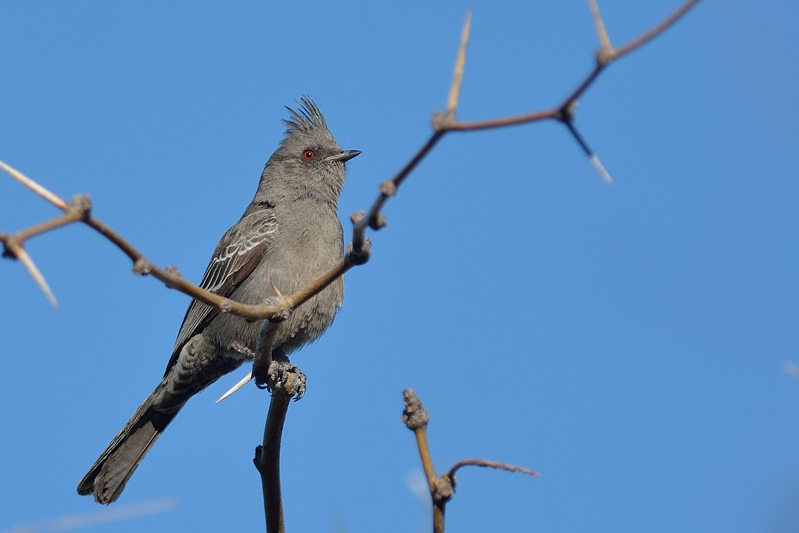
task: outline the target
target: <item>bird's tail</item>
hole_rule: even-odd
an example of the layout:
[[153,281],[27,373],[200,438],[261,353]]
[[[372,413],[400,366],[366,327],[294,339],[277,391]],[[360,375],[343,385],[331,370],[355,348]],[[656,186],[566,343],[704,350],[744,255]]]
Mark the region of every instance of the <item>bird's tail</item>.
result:
[[93,494],[96,501],[102,504],[108,504],[117,500],[141,461],[157,439],[176,415],[182,404],[166,412],[154,409],[155,400],[159,392],[160,386],[148,397],[100,456],[80,482],[77,489],[79,494],[84,495]]

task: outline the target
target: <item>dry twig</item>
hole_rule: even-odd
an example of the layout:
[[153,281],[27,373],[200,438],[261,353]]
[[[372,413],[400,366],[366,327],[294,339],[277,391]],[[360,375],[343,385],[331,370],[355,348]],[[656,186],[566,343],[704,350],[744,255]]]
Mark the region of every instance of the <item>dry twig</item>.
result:
[[480,459],[467,459],[459,461],[446,473],[441,476],[436,474],[433,466],[427,436],[427,426],[429,422],[429,414],[418,397],[412,389],[406,389],[403,394],[405,405],[402,420],[406,427],[414,432],[417,443],[417,447],[426,476],[433,505],[433,533],[443,533],[446,504],[454,497],[456,482],[456,471],[465,466],[478,466],[528,474],[534,477],[539,477],[538,473],[528,469],[495,461]]

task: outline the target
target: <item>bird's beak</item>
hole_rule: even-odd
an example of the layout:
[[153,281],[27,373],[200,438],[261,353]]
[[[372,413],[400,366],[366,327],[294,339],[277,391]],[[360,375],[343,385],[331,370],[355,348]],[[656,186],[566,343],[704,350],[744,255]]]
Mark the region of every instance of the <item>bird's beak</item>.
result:
[[355,157],[361,153],[359,150],[344,150],[336,154],[335,154],[326,158],[326,161],[336,161],[345,162]]

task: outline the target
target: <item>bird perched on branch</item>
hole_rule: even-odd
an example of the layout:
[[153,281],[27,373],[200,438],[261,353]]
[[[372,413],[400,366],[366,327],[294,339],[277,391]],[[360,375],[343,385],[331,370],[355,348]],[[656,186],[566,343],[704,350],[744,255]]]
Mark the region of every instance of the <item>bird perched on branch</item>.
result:
[[[299,110],[290,110],[285,138],[266,164],[254,197],[239,221],[230,228],[218,243],[200,285],[204,289],[246,304],[263,304],[269,297],[296,292],[336,265],[343,255],[343,232],[337,213],[338,198],[345,179],[345,162],[358,155],[359,151],[342,149],[332,135],[320,110],[310,98],[303,96]],[[107,504],[117,500],[140,462],[167,426],[191,397],[254,356],[256,343],[263,321],[248,321],[193,300],[187,310],[162,381],[100,456],[78,485],[78,494],[93,494],[97,502]],[[343,277],[338,279],[297,309],[285,320],[268,326],[276,328],[273,347],[287,354],[318,338],[332,322],[343,301]]]

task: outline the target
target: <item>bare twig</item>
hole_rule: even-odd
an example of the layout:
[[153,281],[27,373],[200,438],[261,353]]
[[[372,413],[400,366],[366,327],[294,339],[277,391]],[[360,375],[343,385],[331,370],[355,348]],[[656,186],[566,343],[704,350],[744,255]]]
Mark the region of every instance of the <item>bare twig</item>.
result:
[[283,429],[291,396],[282,390],[273,392],[270,402],[270,406],[265,428],[263,444],[256,448],[254,463],[261,476],[267,533],[284,533],[285,529],[280,478],[280,448]]
[[447,474],[454,482],[456,471],[465,466],[474,466],[498,469],[510,472],[516,472],[526,474],[535,477],[540,477],[540,474],[534,471],[529,469],[500,462],[481,459],[464,459],[455,464],[449,471]]
[[406,427],[414,432],[421,461],[427,480],[433,504],[433,533],[443,533],[446,503],[454,496],[454,487],[446,480],[438,477],[433,466],[432,460],[427,439],[427,427],[429,420],[429,414],[416,394],[412,389],[406,389],[403,394],[405,405],[402,420]]
[[[504,127],[548,119],[554,119],[564,122],[587,153],[591,163],[606,181],[610,181],[610,176],[576,130],[571,120],[571,111],[577,99],[593,82],[606,65],[647,43],[673,24],[700,0],[689,0],[661,23],[635,40],[598,58],[597,65],[560,106],[514,116],[480,121],[460,121],[455,118],[462,80],[472,12],[467,12],[445,113],[436,113],[433,119],[433,134],[399,172],[380,186],[380,194],[367,213],[360,212],[353,215],[353,238],[342,261],[328,272],[304,288],[269,305],[245,305],[204,290],[186,280],[173,269],[162,269],[151,262],[129,242],[100,220],[88,214],[81,219],[124,252],[134,264],[134,272],[141,275],[151,275],[169,287],[176,289],[201,302],[220,310],[250,319],[279,319],[321,291],[352,267],[366,263],[370,254],[370,243],[365,234],[367,228],[378,230],[386,225],[386,218],[381,211],[390,197],[394,196],[405,179],[435,146],[445,134],[451,131],[468,131]],[[0,160],[0,167],[21,183],[66,213],[70,205],[56,195]],[[592,0],[591,5],[595,23],[604,50],[608,50],[610,40],[596,5]],[[25,239],[68,223],[65,219],[56,219],[50,226],[43,225],[24,231]],[[21,241],[15,246],[12,241],[20,236],[0,234],[0,240],[5,246],[7,256],[20,258],[8,248],[20,249]],[[26,267],[44,291],[43,277],[27,257]],[[46,293],[52,301],[52,293],[48,289]]]
[[621,57],[637,49],[655,38],[671,26],[681,18],[693,7],[701,0],[689,0],[671,15],[649,31],[643,35],[629,43],[615,50],[614,59]]
[[292,397],[300,398],[305,393],[305,377],[296,366],[290,364],[287,358],[281,353],[274,353],[274,360],[269,369],[268,378],[269,387],[272,392],[269,410],[265,425],[263,443],[256,448],[254,463],[261,476],[266,520],[267,533],[284,533],[285,529],[280,480],[280,451],[282,434],[289,404]]
[[[626,55],[654,39],[688,12],[687,11],[699,2],[699,0],[689,0],[662,22],[644,34],[625,45],[615,49],[600,61],[599,59],[594,69],[579,83],[577,87],[558,107],[512,116],[479,121],[456,121],[439,124],[439,128],[433,127],[440,131],[469,131],[504,127],[549,119],[561,120],[560,111],[571,106],[593,83],[599,74],[609,63]],[[595,24],[600,24],[605,35],[604,25],[597,9],[594,16]]]
[[434,469],[427,439],[427,428],[429,421],[429,414],[418,397],[412,389],[406,389],[403,394],[405,405],[402,420],[406,427],[414,432],[416,439],[417,447],[426,477],[433,505],[433,533],[443,533],[446,505],[454,496],[457,470],[465,466],[475,466],[492,468],[515,472],[520,472],[536,477],[540,477],[537,472],[521,467],[495,461],[480,459],[467,459],[459,461],[448,472],[441,476],[437,475]]

